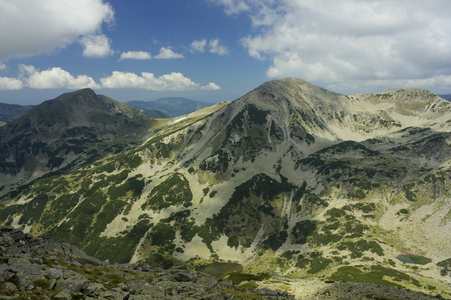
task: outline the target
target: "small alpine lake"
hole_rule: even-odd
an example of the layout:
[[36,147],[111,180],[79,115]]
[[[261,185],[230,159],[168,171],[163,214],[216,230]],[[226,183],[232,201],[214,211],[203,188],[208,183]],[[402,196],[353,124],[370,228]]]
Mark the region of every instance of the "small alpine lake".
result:
[[426,257],[422,256],[415,255],[411,254],[401,254],[396,257],[396,258],[402,262],[406,263],[424,265],[430,263],[432,260]]
[[214,276],[219,277],[225,274],[237,271],[242,271],[243,267],[243,266],[237,263],[224,263],[216,262],[211,264],[203,265],[198,267],[197,270]]

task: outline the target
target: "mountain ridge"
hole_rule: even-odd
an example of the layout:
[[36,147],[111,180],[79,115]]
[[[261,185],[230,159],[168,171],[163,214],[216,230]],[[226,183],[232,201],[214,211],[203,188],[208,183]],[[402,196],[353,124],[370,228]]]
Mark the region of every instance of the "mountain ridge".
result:
[[[132,143],[143,138],[147,133],[147,129],[153,121],[137,110],[115,101],[105,96],[98,95],[91,89],[84,89],[74,92],[66,93],[52,100],[45,101],[10,123],[0,128],[0,149],[4,154],[1,158],[0,178],[3,183],[8,183],[18,176],[19,181],[29,182],[47,173],[56,171],[61,168],[78,166],[99,156],[94,146],[118,141],[117,146],[110,145],[114,154],[114,147],[121,148],[126,148],[126,143]],[[36,161],[34,157],[39,157],[40,161]]]
[[[451,198],[449,169],[451,165],[451,103],[423,90],[392,90],[370,95],[342,95],[325,90],[300,80],[290,78],[265,83],[232,103],[224,103],[173,119],[161,120],[150,128],[148,137],[134,148],[111,155],[63,174],[38,180],[17,195],[3,198],[0,218],[5,224],[26,226],[33,234],[46,234],[58,241],[71,242],[90,255],[119,262],[144,262],[157,265],[174,264],[203,265],[211,263],[232,261],[242,265],[245,271],[254,274],[270,271],[293,279],[345,281],[379,284],[450,296],[451,249],[447,243],[451,238]],[[404,256],[421,264],[403,263]],[[120,254],[112,250],[121,247]]]
[[0,122],[7,123],[8,123],[16,119],[20,116],[25,113],[29,110],[34,106],[26,105],[20,105],[14,104],[0,103]]
[[182,97],[165,97],[150,101],[146,101],[134,100],[126,102],[126,104],[135,107],[143,109],[149,109],[161,112],[169,117],[175,117],[187,114],[204,107],[210,106],[214,103],[210,103],[193,100]]

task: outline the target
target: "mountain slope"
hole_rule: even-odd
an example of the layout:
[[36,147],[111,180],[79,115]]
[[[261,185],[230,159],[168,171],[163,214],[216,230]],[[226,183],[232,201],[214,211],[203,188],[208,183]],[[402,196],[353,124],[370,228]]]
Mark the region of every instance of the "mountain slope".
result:
[[12,189],[7,184],[24,184],[51,172],[57,171],[61,169],[69,169],[97,159],[109,153],[116,153],[128,148],[130,143],[135,143],[147,135],[147,129],[153,121],[137,110],[115,101],[105,96],[97,95],[90,88],[62,95],[53,100],[49,100],[34,108],[27,113],[0,129],[0,150],[3,154],[0,158],[0,179],[4,192]]
[[39,180],[17,195],[4,197],[0,217],[7,224],[26,226],[32,233],[49,235],[56,240],[73,243],[91,255],[117,262],[142,261],[157,266],[172,264],[202,264],[232,261],[242,265],[250,273],[271,272],[296,279],[361,282],[409,289],[450,296],[451,224],[450,172],[451,160],[451,103],[424,90],[390,90],[377,94],[340,95],[296,79],[288,78],[265,83],[230,104],[224,103],[154,125],[148,139],[132,150],[109,156],[71,172]]
[[0,103],[0,122],[8,123],[16,119],[27,112],[28,111],[34,107],[32,106],[25,106],[12,104]]
[[153,101],[140,101],[136,100],[125,103],[133,107],[144,109],[148,109],[161,112],[169,117],[175,117],[187,114],[204,107],[210,106],[211,103],[196,101],[181,97],[167,97],[161,98]]

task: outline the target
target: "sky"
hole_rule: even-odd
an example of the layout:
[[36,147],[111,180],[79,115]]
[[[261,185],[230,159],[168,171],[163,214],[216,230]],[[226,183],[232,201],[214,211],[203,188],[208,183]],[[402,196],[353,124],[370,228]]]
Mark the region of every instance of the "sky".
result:
[[54,98],[63,93],[87,87],[122,102],[133,100],[154,100],[161,97],[176,96],[202,101],[217,102],[236,99],[268,80],[290,77],[299,78],[333,91],[345,94],[364,93],[376,93],[391,88],[423,88],[438,94],[451,94],[451,0],[189,0],[0,0],[0,103],[37,104],[45,100]]

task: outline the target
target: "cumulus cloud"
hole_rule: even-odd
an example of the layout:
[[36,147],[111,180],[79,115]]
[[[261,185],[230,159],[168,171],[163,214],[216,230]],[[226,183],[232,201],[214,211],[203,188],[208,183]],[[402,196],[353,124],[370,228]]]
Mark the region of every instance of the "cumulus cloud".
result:
[[21,73],[20,78],[24,85],[30,88],[39,89],[49,89],[58,88],[77,89],[89,87],[92,88],[99,88],[100,86],[90,77],[86,75],[80,75],[75,77],[68,72],[58,67],[55,67],[47,70],[41,71],[37,70],[34,66],[28,65],[21,65],[20,68]]
[[[246,2],[248,1],[240,0],[212,0],[210,1],[217,4],[221,4],[225,7],[225,11],[228,15],[233,14],[240,13],[238,12],[246,11],[250,9],[250,7]],[[254,2],[256,1],[251,1]]]
[[199,40],[195,40],[191,43],[190,48],[190,52],[201,52],[201,53],[205,52],[205,48],[207,43],[207,40],[206,39],[203,39]]
[[15,78],[5,77],[0,77],[0,90],[18,90],[23,88],[23,82],[20,80]]
[[270,61],[270,65],[266,73],[268,77],[279,77],[293,76],[316,82],[330,83],[339,81],[367,85],[377,82],[413,82],[422,83],[435,82],[434,78],[451,74],[451,20],[447,12],[451,11],[451,1],[447,0],[421,1],[393,0],[377,0],[365,1],[355,0],[341,1],[319,0],[213,0],[223,5],[227,14],[246,13],[251,19],[255,33],[242,39],[242,44],[247,48],[249,55],[257,59]]
[[220,86],[219,86],[215,83],[214,82],[210,82],[209,84],[205,86],[203,86],[199,87],[203,90],[219,90],[221,89]]
[[84,45],[83,56],[88,57],[105,57],[113,54],[115,52],[111,50],[109,39],[105,35],[101,34],[102,35],[91,35],[82,37],[79,44]]
[[154,56],[154,58],[159,59],[171,59],[184,58],[184,56],[182,54],[178,54],[174,52],[173,51],[170,47],[161,47],[160,51],[158,55]]
[[219,44],[219,39],[214,39],[209,41],[209,49],[210,53],[214,53],[220,55],[224,55],[228,53],[228,49],[224,46]]
[[122,52],[120,56],[120,60],[128,59],[145,60],[151,59],[151,55],[149,52],[139,51],[130,51],[126,52]]
[[139,75],[131,72],[126,72],[114,71],[111,76],[102,78],[100,79],[103,88],[137,88],[149,90],[162,91],[175,90],[173,91],[193,90],[197,89],[214,90],[221,89],[214,83],[210,83],[206,86],[202,86],[194,82],[180,73],[174,72],[156,77],[153,73],[143,72]]
[[135,88],[159,91],[174,91],[197,90],[221,90],[217,83],[211,82],[206,85],[201,85],[184,76],[182,73],[174,72],[156,77],[153,73],[143,72],[139,75],[134,73],[129,72],[113,71],[111,75],[100,79],[101,84],[98,84],[92,77],[85,75],[74,76],[67,71],[57,67],[41,71],[30,65],[23,64],[19,66],[20,74],[18,78],[0,77],[0,90],[17,90],[25,88],[38,89],[55,89],[59,88],[66,89],[79,89],[88,87],[93,89],[112,88]]
[[[12,1],[4,0],[0,0],[0,59],[5,59],[13,57],[19,57],[30,56],[49,52],[55,49],[62,48],[79,40],[80,36],[98,36],[101,31],[102,24],[107,23],[111,24],[114,20],[114,12],[111,6],[102,0],[83,0],[77,1],[43,0],[38,1],[32,0],[16,0]],[[89,56],[90,50],[85,49]]]
[[[220,44],[219,39],[215,38],[217,39],[211,39],[208,43],[209,53],[214,53],[220,55],[224,55],[228,53],[228,49],[224,46]],[[203,53],[204,52],[207,45],[207,41],[206,39],[203,39],[199,40],[195,40],[191,43],[190,48],[190,52],[192,53],[199,52]]]

